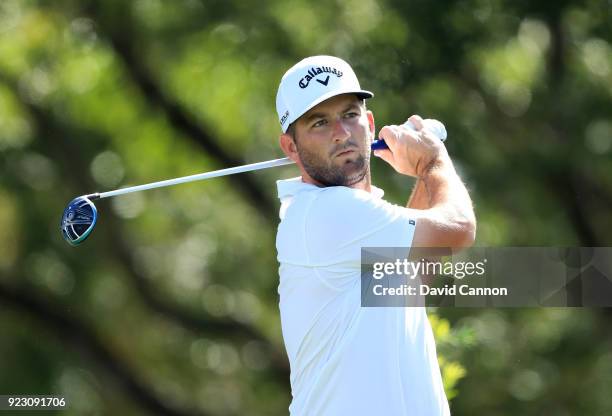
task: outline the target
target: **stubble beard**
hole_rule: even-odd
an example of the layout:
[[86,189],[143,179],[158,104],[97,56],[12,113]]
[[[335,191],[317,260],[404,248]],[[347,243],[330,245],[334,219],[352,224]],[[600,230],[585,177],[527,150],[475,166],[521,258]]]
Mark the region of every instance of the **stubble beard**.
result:
[[[299,156],[305,170],[311,178],[325,186],[351,186],[360,182],[369,174],[369,151],[365,155],[360,153],[353,159],[344,162],[340,165],[333,164],[332,156],[325,160],[320,156],[302,148],[296,143]],[[349,143],[333,150],[332,155],[342,151],[344,149],[352,149],[358,152],[358,147],[351,143]]]

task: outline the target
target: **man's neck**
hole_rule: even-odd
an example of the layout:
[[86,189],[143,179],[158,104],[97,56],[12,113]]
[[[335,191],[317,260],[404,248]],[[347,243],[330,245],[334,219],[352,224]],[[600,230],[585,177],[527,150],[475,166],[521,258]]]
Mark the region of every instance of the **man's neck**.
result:
[[[360,181],[348,186],[350,188],[363,190],[371,194],[371,176],[369,171]],[[307,174],[302,174],[302,182],[312,184],[319,187],[325,187],[327,186],[315,180]]]
[[363,190],[369,193],[371,193],[371,178],[369,172],[368,173],[361,181],[360,181],[353,185],[349,186],[350,188]]

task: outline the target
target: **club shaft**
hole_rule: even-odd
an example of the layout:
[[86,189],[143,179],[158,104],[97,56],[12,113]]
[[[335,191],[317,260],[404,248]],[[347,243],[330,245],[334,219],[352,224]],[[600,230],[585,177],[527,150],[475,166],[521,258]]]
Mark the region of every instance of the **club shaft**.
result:
[[294,162],[288,158],[283,158],[250,164],[229,168],[193,175],[135,186],[91,195],[96,199],[100,199],[117,196],[135,192],[187,183],[202,180],[246,172],[293,164]]

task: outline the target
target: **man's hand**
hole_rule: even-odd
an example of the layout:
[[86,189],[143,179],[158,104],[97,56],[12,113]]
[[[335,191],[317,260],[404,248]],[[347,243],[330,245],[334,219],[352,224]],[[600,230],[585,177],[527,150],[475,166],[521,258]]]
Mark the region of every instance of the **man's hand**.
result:
[[432,133],[423,129],[423,119],[417,115],[413,115],[408,120],[415,126],[416,132],[403,126],[392,125],[383,127],[380,132],[379,137],[384,139],[389,149],[381,150],[377,150],[373,153],[387,162],[399,173],[416,177],[423,177],[436,163],[439,159],[449,157],[441,140]]
[[476,227],[475,215],[468,192],[455,170],[452,162],[441,140],[431,133],[424,130],[421,116],[412,115],[408,120],[415,126],[416,132],[402,126],[385,126],[379,134],[387,142],[388,150],[378,150],[374,153],[387,162],[399,173],[418,177],[417,186],[409,203],[409,208],[415,209],[413,214],[417,221],[412,247],[441,247],[457,249],[470,246],[474,242]]

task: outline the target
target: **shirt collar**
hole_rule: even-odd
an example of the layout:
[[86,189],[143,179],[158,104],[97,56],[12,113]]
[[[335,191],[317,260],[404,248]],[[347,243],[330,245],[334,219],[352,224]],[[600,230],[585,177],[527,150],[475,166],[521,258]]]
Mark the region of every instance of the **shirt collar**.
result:
[[[301,177],[296,177],[288,179],[281,180],[277,180],[278,197],[282,200],[288,197],[292,197],[301,192],[321,189],[323,189],[315,185],[303,182]],[[372,185],[371,188],[371,195],[377,199],[381,199],[384,195],[384,191],[376,186]]]

